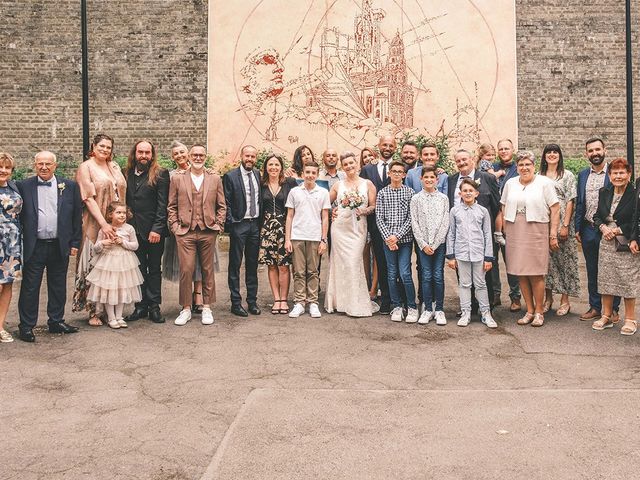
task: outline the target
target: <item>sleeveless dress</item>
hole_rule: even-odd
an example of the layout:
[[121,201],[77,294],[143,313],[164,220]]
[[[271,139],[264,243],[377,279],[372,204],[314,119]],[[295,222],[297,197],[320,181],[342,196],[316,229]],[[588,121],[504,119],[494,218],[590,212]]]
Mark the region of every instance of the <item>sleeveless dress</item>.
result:
[[[369,296],[363,261],[363,252],[367,237],[367,224],[366,217],[356,221],[355,211],[339,205],[337,217],[331,224],[331,248],[325,305],[325,309],[329,313],[336,311],[345,313],[350,316],[357,317],[373,316],[373,306]],[[358,192],[365,200],[362,207],[368,207],[368,189],[366,180],[360,180],[357,188]],[[337,201],[340,205],[340,200],[347,190],[344,182],[339,180]]]
[[[125,249],[122,245],[112,245],[97,254],[94,266],[86,278],[89,285],[87,299],[95,303],[114,305],[123,304],[128,304],[141,301],[142,297],[140,286],[144,280],[138,266],[139,261],[134,251],[130,249],[137,246],[135,230],[131,225],[126,224],[116,230],[116,234],[130,247]],[[99,231],[96,243],[103,239],[102,231]],[[94,246],[95,251],[101,250]]]

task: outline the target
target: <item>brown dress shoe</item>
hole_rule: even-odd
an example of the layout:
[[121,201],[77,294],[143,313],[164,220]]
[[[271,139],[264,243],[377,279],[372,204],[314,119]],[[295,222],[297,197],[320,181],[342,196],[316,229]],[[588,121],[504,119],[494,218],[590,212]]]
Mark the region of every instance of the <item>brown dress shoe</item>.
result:
[[589,310],[580,316],[580,320],[585,321],[592,321],[597,319],[600,318],[601,314],[595,310],[591,308]]
[[521,310],[521,305],[520,300],[512,300],[510,307],[510,311],[513,312],[517,312]]

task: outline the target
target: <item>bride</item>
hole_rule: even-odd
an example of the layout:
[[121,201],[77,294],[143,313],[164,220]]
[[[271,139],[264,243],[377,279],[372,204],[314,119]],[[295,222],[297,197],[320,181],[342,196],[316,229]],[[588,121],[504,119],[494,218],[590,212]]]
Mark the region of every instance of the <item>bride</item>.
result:
[[330,197],[332,204],[337,201],[337,210],[334,214],[331,226],[331,244],[329,272],[325,300],[325,308],[328,313],[336,311],[345,313],[350,316],[358,317],[371,316],[374,312],[375,305],[370,300],[368,287],[364,271],[363,252],[367,236],[367,223],[365,217],[375,210],[376,190],[371,181],[358,177],[359,164],[352,152],[344,152],[341,156],[342,167],[347,179],[336,182],[331,188]]

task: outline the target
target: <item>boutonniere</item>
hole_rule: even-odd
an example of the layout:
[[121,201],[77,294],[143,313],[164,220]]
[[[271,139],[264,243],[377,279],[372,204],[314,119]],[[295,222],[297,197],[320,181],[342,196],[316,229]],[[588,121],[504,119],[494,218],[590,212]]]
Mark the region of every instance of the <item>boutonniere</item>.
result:
[[477,178],[479,179],[475,180],[476,185],[479,186],[481,185],[481,178]]
[[58,187],[59,193],[61,196],[63,192],[66,187],[65,183],[63,182],[59,183],[58,182]]

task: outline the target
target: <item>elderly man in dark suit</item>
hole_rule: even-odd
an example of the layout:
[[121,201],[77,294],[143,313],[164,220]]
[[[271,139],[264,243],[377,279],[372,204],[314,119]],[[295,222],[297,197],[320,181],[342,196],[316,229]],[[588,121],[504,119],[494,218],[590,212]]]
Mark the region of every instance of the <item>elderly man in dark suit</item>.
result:
[[133,312],[127,317],[126,321],[132,321],[147,317],[155,323],[163,323],[165,320],[160,311],[161,297],[161,264],[167,232],[167,206],[169,186],[169,172],[158,165],[155,145],[146,140],[136,142],[130,152],[125,176],[127,181],[126,202],[133,214],[129,222],[135,229],[139,247],[136,251],[144,281],[142,288],[142,300],[136,304]]
[[[376,188],[376,193],[391,183],[388,173],[389,167],[398,144],[393,136],[388,135],[380,138],[378,146],[381,156],[380,160],[376,165],[370,164],[366,165],[360,172],[360,176],[371,181]],[[368,228],[371,237],[380,280],[379,284],[381,292],[381,299],[380,314],[390,314],[391,310],[390,305],[390,297],[387,279],[388,274],[386,260],[384,252],[384,242],[376,223],[376,213],[367,216]]]
[[80,244],[82,225],[82,202],[78,186],[75,181],[54,175],[57,165],[56,155],[48,151],[42,151],[35,155],[34,166],[37,175],[17,183],[24,203],[21,214],[21,220],[23,236],[23,279],[21,285],[18,308],[20,320],[19,327],[19,338],[26,342],[35,342],[33,330],[37,323],[39,306],[39,296],[43,275],[46,268],[48,296],[47,309],[49,333],[76,333],[78,328],[65,323],[64,314],[66,299],[66,287],[69,256],[76,256]]
[[[500,209],[500,197],[498,184],[494,176],[476,169],[474,160],[470,152],[462,149],[456,152],[454,156],[454,160],[459,171],[448,178],[448,196],[451,209],[461,202],[460,191],[460,184],[464,178],[469,178],[475,181],[478,185],[479,195],[476,202],[487,209],[490,215],[492,228],[492,234],[496,228],[496,222]],[[488,297],[492,305],[494,297],[493,278],[490,270],[485,273],[485,279],[488,293]],[[474,293],[472,291],[472,312],[477,314],[478,308],[478,303]]]
[[[262,200],[259,171],[254,168],[257,155],[257,148],[246,144],[241,150],[241,165],[224,175],[223,180],[225,198],[228,206],[227,211],[225,229],[230,235],[228,278],[231,301],[231,312],[238,316],[247,317],[249,312],[254,315],[259,315],[261,311],[257,304],[257,296],[258,284],[257,272],[260,241],[260,223]],[[240,293],[240,271],[243,255],[245,259],[245,280],[247,292],[248,312],[242,307],[242,297]]]

